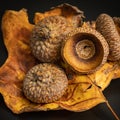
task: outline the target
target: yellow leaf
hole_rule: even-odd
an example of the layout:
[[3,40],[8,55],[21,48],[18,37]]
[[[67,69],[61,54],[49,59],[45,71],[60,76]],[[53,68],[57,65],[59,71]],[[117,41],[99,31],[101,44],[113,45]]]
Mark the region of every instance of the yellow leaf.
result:
[[[68,89],[64,95],[61,99],[53,103],[45,104],[37,104],[33,103],[26,99],[26,98],[23,93],[22,89],[22,85],[24,77],[28,70],[32,67],[37,64],[36,60],[31,53],[31,51],[29,45],[29,40],[33,26],[35,26],[29,23],[28,18],[26,11],[23,9],[19,11],[15,11],[7,10],[2,19],[2,30],[3,34],[4,42],[8,51],[8,57],[6,61],[2,67],[0,69],[0,93],[1,93],[8,108],[12,110],[13,112],[18,114],[19,113],[33,111],[38,111],[55,110],[64,109],[72,111],[84,111],[89,109],[95,106],[100,103],[105,102],[104,96],[102,94],[101,89],[96,86],[100,86],[103,90],[107,87],[110,82],[112,78],[120,77],[120,69],[118,63],[107,63],[98,71],[90,75],[79,75],[73,72],[66,69],[67,72],[66,72],[68,76],[71,75],[71,77],[69,77],[69,82]],[[39,16],[36,18],[39,19]],[[105,84],[103,83],[106,82]]]
[[[115,72],[118,71],[117,68],[118,70],[119,65],[117,63],[113,62],[108,62],[106,63],[97,71],[92,74],[88,75],[92,81],[93,83],[102,88],[103,91],[110,83],[113,78],[116,78],[114,77],[118,75],[116,74],[115,76]],[[120,71],[120,68],[119,70]]]
[[91,80],[86,76],[76,75],[72,78],[74,79],[70,81],[68,89],[66,94],[62,97],[60,101],[57,102],[62,108],[73,111],[77,111],[78,112],[87,110],[95,106],[100,103],[105,102],[105,100],[100,89],[89,81]]

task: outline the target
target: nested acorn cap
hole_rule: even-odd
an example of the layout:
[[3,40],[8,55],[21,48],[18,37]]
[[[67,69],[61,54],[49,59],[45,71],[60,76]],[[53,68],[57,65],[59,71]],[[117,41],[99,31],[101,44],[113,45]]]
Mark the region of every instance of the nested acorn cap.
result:
[[103,14],[105,13],[101,14],[100,14],[97,19],[96,22],[96,28],[105,38],[109,45],[110,52],[108,58],[108,59],[112,61],[115,61],[120,59],[120,36],[113,20],[112,17],[107,14]]
[[42,20],[36,24],[32,32],[30,43],[31,48],[34,56],[38,59],[41,61],[39,62],[53,62],[59,59],[60,57],[60,53],[61,43],[64,39],[64,36],[70,32],[72,28],[64,17],[60,16],[49,16],[51,17],[47,17]]
[[95,71],[99,68],[106,62],[109,51],[109,48],[107,43],[103,36],[100,33],[93,29],[88,27],[81,27],[79,28],[78,28],[69,34],[67,38],[66,39],[65,43],[63,45],[61,53],[64,61],[74,70],[80,73],[85,74],[91,73]]
[[23,83],[23,91],[26,97],[31,101],[37,103],[49,103],[57,100],[60,99],[65,92],[68,86],[68,80],[66,75],[64,71],[59,67],[53,64],[47,63],[42,63],[44,64],[39,64],[30,69],[26,75],[24,80]]

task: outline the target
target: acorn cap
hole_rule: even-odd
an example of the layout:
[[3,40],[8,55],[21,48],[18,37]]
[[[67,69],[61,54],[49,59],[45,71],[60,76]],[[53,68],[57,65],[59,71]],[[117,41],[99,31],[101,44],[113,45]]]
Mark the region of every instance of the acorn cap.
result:
[[112,18],[112,17],[107,14],[103,14],[105,13],[101,14],[100,14],[97,19],[96,22],[96,28],[105,38],[109,45],[110,52],[109,53],[108,60],[115,61],[120,59],[120,37],[114,22]]
[[86,74],[91,73],[97,70],[107,61],[107,57],[109,52],[109,48],[107,43],[103,36],[100,33],[93,29],[88,27],[80,27],[82,28],[78,28],[70,33],[67,37],[65,43],[63,45],[61,53],[64,61],[74,70],[82,74]]
[[64,36],[68,34],[72,29],[72,28],[64,17],[60,16],[50,16],[45,18],[35,25],[34,29],[33,29],[31,37],[30,44],[32,51],[33,55],[41,62],[53,62],[57,61],[60,57],[61,42],[64,40]]
[[65,92],[68,86],[68,81],[67,77],[65,73],[62,69],[57,66],[53,64],[47,63],[42,63],[44,64],[39,64],[30,69],[26,75],[24,80],[23,83],[23,91],[25,96],[31,101],[37,103],[48,103],[53,102],[61,98],[62,96]]

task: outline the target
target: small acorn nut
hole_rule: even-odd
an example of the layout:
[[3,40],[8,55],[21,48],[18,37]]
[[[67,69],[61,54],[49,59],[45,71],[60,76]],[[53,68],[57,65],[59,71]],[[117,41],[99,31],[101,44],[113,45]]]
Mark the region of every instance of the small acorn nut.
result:
[[110,51],[109,53],[108,60],[112,61],[116,61],[120,59],[120,37],[118,31],[112,18],[112,17],[107,14],[103,13],[104,14],[100,14],[96,20],[96,28],[105,38],[109,45],[109,49]]
[[86,26],[84,27],[76,28],[74,31],[70,32],[68,36],[67,35],[66,40],[63,45],[61,51],[62,57],[66,64],[67,63],[71,69],[78,73],[83,74],[89,74],[94,72],[100,68],[107,60],[107,57],[109,53],[109,49],[107,41],[105,39],[99,32],[92,28]]
[[38,22],[33,29],[32,34],[30,41],[30,45],[32,49],[33,55],[39,60],[41,61],[39,62],[52,62],[57,61],[60,57],[61,42],[64,40],[64,36],[70,32],[72,28],[67,21],[66,18],[65,18],[61,16],[51,16],[47,17]]
[[38,103],[48,103],[53,102],[61,98],[62,96],[65,92],[68,86],[68,81],[67,77],[65,73],[62,69],[55,65],[51,63],[42,63],[44,64],[39,64],[30,69],[26,75],[24,80],[23,83],[23,91],[26,98],[33,102]]

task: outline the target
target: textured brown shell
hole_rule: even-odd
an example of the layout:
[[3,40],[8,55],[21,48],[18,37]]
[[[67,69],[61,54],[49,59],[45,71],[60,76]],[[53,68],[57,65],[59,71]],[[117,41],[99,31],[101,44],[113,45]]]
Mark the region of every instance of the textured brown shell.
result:
[[52,62],[56,61],[60,58],[60,54],[61,44],[64,39],[64,38],[72,29],[72,28],[64,17],[60,16],[51,16],[47,17],[43,19],[36,24],[32,32],[30,43],[31,48],[34,56],[38,59],[41,61],[39,62]]
[[39,64],[30,69],[26,75],[24,80],[23,83],[23,91],[26,97],[33,102],[38,103],[48,103],[53,102],[61,98],[65,92],[68,86],[68,80],[66,75],[63,70],[59,67],[53,64],[45,63],[41,64]]
[[120,58],[120,37],[114,22],[112,18],[112,17],[107,14],[100,14],[97,19],[96,22],[96,28],[105,38],[109,45],[110,52],[108,58],[109,60],[114,61],[119,60]]
[[[106,62],[109,51],[109,48],[107,43],[103,36],[100,33],[93,29],[88,27],[80,27],[82,28],[77,28],[77,29],[70,33],[66,39],[66,41],[63,46],[62,49],[62,56],[65,62],[74,70],[80,73],[85,74],[91,73],[97,70]],[[90,53],[93,55],[87,56],[88,58],[89,59],[79,56],[76,49],[78,43],[83,41],[82,45],[83,43],[84,45],[84,40],[86,43],[86,39],[87,41],[91,41],[94,45],[95,52],[94,50],[90,51],[95,53]],[[83,51],[86,49],[87,45],[86,44],[83,48],[83,50],[79,50],[79,52]],[[89,52],[88,49],[86,53],[85,51],[85,54]],[[90,43],[88,46],[89,47],[91,47]]]

